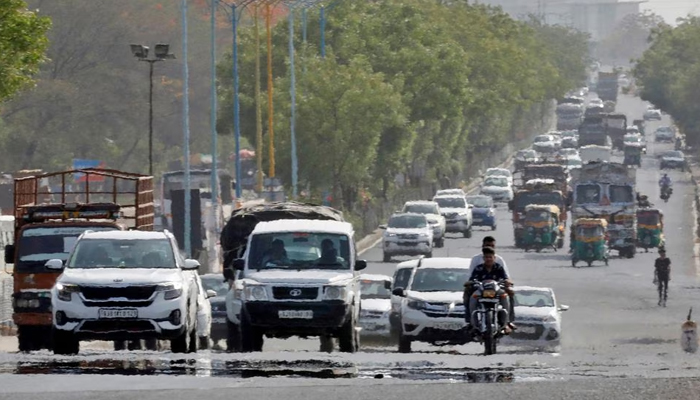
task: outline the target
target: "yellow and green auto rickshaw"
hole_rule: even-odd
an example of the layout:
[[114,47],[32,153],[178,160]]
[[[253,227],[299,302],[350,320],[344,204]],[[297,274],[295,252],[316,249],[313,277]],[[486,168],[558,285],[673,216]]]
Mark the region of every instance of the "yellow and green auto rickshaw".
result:
[[524,226],[524,234],[521,242],[523,247],[526,251],[533,249],[540,253],[541,249],[552,247],[555,251],[559,248],[562,248],[564,243],[564,225],[560,218],[560,209],[555,205],[529,205],[525,207]]
[[624,148],[624,155],[623,164],[626,166],[634,166],[641,167],[641,163],[643,148],[640,144],[636,143],[625,143]]
[[608,266],[609,248],[608,250],[607,220],[600,218],[578,218],[572,226],[573,233],[572,238],[572,266],[576,267],[577,262],[582,261],[586,262],[590,268],[594,261],[604,261],[605,265]]
[[650,248],[659,248],[663,247],[665,243],[663,231],[663,213],[661,210],[653,208],[642,208],[637,210],[637,247],[644,248],[647,253]]

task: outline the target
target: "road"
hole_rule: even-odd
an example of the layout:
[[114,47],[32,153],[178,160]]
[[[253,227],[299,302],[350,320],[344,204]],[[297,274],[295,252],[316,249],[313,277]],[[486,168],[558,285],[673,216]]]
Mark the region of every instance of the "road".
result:
[[[649,150],[637,175],[638,189],[664,210],[668,254],[674,263],[667,308],[658,307],[655,287],[652,283],[655,253],[638,253],[634,259],[613,258],[608,266],[572,268],[567,244],[558,252],[526,253],[514,247],[509,213],[503,205],[498,209],[498,231],[478,231],[469,239],[450,235],[443,248],[434,250],[434,257],[453,256],[469,257],[479,251],[482,238],[487,235],[496,236],[498,253],[504,257],[517,284],[553,287],[560,303],[572,307],[563,316],[562,350],[558,353],[533,352],[520,347],[503,347],[497,356],[481,357],[482,348],[475,344],[442,348],[416,344],[412,354],[397,354],[396,348],[366,347],[358,354],[318,354],[318,340],[267,340],[264,353],[246,355],[204,351],[192,359],[182,360],[169,353],[114,353],[94,346],[78,359],[56,358],[48,353],[21,355],[11,351],[0,353],[0,395],[13,393],[12,398],[38,399],[50,391],[53,399],[98,399],[117,398],[127,390],[143,399],[167,399],[191,398],[193,393],[163,389],[197,389],[196,395],[214,399],[235,394],[242,398],[328,399],[329,395],[335,398],[397,399],[475,395],[487,389],[482,382],[504,382],[487,386],[496,399],[517,388],[519,398],[635,398],[697,398],[700,381],[693,377],[700,375],[700,356],[683,353],[679,346],[680,326],[691,307],[700,301],[697,259],[694,255],[694,190],[689,174],[675,171],[669,173],[674,182],[674,193],[668,203],[660,202],[657,184],[660,175],[654,153],[669,149],[671,145],[653,143],[652,134],[657,126],[669,123],[665,121],[647,123]],[[367,272],[392,275],[397,261],[383,264],[381,249],[374,247],[362,255],[369,261]],[[626,113],[630,121],[640,116],[646,107],[641,100],[625,96],[618,102],[618,110]],[[352,376],[348,379],[316,379],[331,376]],[[264,377],[291,374],[298,377]],[[253,371],[250,363],[261,367]]]

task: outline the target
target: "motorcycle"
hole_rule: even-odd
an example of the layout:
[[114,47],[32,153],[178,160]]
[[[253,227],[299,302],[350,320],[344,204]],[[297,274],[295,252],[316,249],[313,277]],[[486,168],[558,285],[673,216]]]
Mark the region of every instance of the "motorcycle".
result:
[[673,189],[668,185],[662,184],[660,188],[660,198],[665,201],[663,202],[668,202],[669,199],[673,191]]
[[508,315],[508,310],[503,309],[500,303],[501,296],[508,296],[503,288],[504,282],[499,282],[492,280],[488,280],[481,282],[473,282],[474,288],[473,296],[477,299],[477,308],[471,311],[471,318],[472,326],[475,327],[474,339],[484,344],[484,355],[491,355],[497,353],[497,344],[499,339],[506,335],[505,328],[509,320]]

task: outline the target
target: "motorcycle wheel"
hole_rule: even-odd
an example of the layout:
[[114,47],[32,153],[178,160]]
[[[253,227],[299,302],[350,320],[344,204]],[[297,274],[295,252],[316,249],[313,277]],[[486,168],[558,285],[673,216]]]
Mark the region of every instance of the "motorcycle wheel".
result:
[[487,328],[486,336],[485,334],[484,339],[484,355],[493,355],[496,350],[496,345],[495,340],[492,329],[492,323],[493,325],[492,317],[490,312],[485,312],[485,324]]

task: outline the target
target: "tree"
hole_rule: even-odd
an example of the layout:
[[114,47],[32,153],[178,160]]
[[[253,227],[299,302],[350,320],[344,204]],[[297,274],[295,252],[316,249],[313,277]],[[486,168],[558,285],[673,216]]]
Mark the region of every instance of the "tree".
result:
[[33,77],[38,72],[40,64],[45,60],[44,54],[48,44],[46,34],[51,24],[49,19],[45,17],[40,17],[35,13],[27,10],[27,4],[22,0],[5,0],[0,7],[0,100],[10,97],[20,90],[29,86],[33,83]]

